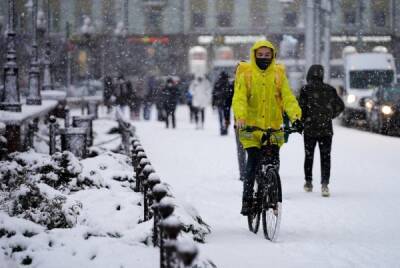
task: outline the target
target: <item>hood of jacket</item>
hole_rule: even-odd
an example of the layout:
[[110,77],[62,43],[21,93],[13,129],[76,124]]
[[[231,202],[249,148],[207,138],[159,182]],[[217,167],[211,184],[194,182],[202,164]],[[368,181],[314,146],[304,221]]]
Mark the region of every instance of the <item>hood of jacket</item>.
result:
[[307,73],[307,75],[306,79],[307,83],[309,83],[313,81],[323,82],[324,72],[323,66],[321,65],[319,65],[315,64],[317,65],[312,65],[309,69]]
[[[256,69],[260,71],[265,71],[272,68],[275,64],[276,54],[276,50],[272,43],[266,40],[262,40],[255,42],[253,46],[251,47],[250,52],[250,63],[253,70]],[[273,55],[272,61],[271,63],[266,70],[262,70],[257,66],[256,62],[255,51],[261,47],[267,47],[271,49],[272,49]]]

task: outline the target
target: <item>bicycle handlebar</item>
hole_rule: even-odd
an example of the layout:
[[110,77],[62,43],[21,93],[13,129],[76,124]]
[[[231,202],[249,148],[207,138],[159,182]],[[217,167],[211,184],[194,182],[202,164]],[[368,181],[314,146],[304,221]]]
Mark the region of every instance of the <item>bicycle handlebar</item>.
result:
[[298,129],[293,127],[285,128],[274,129],[272,128],[265,129],[255,126],[247,126],[243,128],[242,129],[242,130],[250,132],[258,131],[262,131],[262,132],[270,134],[277,132],[283,132],[287,134],[289,134],[293,133],[298,132]]

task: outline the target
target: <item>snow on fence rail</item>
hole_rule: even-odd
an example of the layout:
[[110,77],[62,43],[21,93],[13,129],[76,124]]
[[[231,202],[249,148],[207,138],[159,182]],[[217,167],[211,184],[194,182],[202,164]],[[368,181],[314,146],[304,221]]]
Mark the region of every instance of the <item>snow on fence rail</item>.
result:
[[[160,268],[190,267],[198,254],[198,250],[194,242],[187,241],[183,242],[176,239],[183,228],[183,225],[176,216],[173,215],[175,208],[172,198],[167,196],[168,192],[166,185],[161,183],[159,176],[155,172],[140,143],[138,137],[133,136],[131,143],[132,148],[131,153],[132,163],[135,174],[135,178],[136,182],[134,191],[143,193],[143,220],[147,221],[153,218],[153,234],[152,241],[154,246],[159,246],[160,250]],[[126,129],[126,125],[121,121],[119,125]],[[125,129],[121,129],[122,134]]]

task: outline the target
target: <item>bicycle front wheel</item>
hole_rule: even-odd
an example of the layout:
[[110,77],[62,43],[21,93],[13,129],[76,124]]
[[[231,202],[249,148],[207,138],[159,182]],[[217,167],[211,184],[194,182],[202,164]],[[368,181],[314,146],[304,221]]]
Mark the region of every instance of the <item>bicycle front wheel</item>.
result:
[[281,183],[279,175],[275,168],[271,168],[267,170],[265,180],[265,192],[263,196],[263,200],[262,219],[263,229],[265,238],[272,241],[276,241],[279,231],[281,221],[282,213],[282,194]]
[[253,195],[253,199],[252,206],[250,214],[247,216],[248,220],[248,226],[250,231],[254,233],[257,233],[259,229],[261,217],[262,204],[261,200],[262,192],[262,187],[259,186],[256,181],[254,196]]

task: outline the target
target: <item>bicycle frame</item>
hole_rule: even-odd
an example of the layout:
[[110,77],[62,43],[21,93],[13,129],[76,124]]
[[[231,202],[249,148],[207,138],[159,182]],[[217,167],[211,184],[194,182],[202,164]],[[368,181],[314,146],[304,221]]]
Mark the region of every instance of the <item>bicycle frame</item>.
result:
[[[271,241],[276,241],[281,219],[281,213],[282,193],[281,184],[279,176],[279,146],[272,143],[271,138],[274,137],[273,133],[281,132],[292,133],[298,131],[294,128],[286,129],[266,129],[266,130],[256,127],[246,127],[244,131],[262,131],[263,133],[262,137],[261,158],[258,164],[256,175],[257,189],[253,203],[253,212],[248,217],[248,222],[250,231],[257,233],[260,221],[260,216],[262,213],[263,222],[264,236]],[[276,159],[273,158],[276,157],[274,150],[277,150],[278,154]]]

